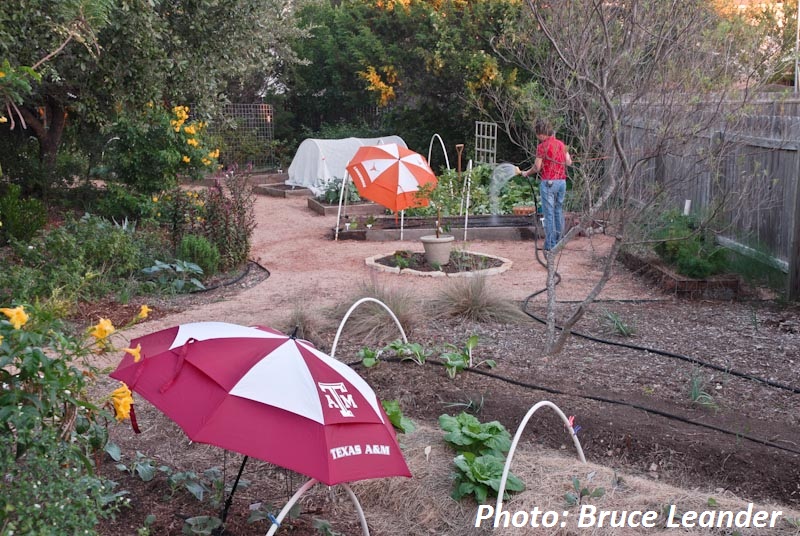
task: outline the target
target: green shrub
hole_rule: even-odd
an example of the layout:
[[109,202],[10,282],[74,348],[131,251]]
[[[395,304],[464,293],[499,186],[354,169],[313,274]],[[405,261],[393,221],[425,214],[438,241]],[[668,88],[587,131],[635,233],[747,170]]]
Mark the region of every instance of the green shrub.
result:
[[220,254],[218,248],[203,236],[193,235],[189,234],[184,236],[180,243],[177,254],[177,258],[199,265],[202,270],[205,277],[209,277],[217,273],[220,260]]
[[100,194],[92,211],[100,216],[117,221],[132,220],[137,221],[153,217],[155,207],[151,197],[133,192],[128,188],[110,182],[105,191]]
[[20,199],[21,189],[19,185],[8,184],[5,192],[0,198],[0,237],[0,244],[7,243],[11,238],[24,242],[31,240],[36,233],[45,226],[47,217],[45,208],[40,200],[32,198]]
[[49,301],[57,305],[56,309],[68,313],[79,301],[108,296],[128,284],[142,267],[151,265],[155,258],[165,255],[163,241],[158,234],[132,232],[105,220],[87,215],[79,220],[70,219],[62,226],[40,235],[27,244],[12,240],[12,253],[0,259],[0,300],[13,298],[31,302]]
[[109,146],[108,169],[116,179],[129,185],[139,192],[149,195],[176,186],[178,174],[198,179],[204,173],[214,169],[219,152],[206,146],[203,140],[205,125],[201,122],[188,122],[188,107],[176,106],[170,111],[151,105],[139,113],[120,114],[109,133],[116,139]]
[[108,436],[105,424],[112,417],[87,398],[88,383],[97,371],[85,359],[94,342],[70,334],[61,323],[50,320],[36,309],[20,306],[0,308],[0,381],[5,386],[0,392],[0,472],[0,507],[3,534],[93,534],[100,519],[114,513],[123,494],[113,492],[113,483],[95,474],[95,467],[90,461],[104,446]]
[[663,225],[655,232],[654,238],[660,241],[653,247],[657,254],[667,263],[675,267],[678,272],[689,277],[701,279],[724,271],[726,263],[725,250],[715,244],[713,235],[707,230],[701,228],[695,218],[691,216],[685,216],[675,211],[671,211],[664,214],[662,218]]

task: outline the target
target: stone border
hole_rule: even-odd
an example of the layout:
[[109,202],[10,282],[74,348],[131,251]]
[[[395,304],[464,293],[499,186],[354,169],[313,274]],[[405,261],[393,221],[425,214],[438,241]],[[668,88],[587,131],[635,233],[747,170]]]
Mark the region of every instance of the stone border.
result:
[[383,272],[401,275],[408,275],[426,277],[472,277],[482,275],[494,275],[502,273],[506,271],[512,267],[513,262],[509,259],[494,255],[471,251],[464,251],[464,253],[495,259],[501,261],[502,265],[481,270],[452,273],[447,273],[440,271],[421,271],[408,268],[391,267],[378,263],[377,259],[383,258],[392,255],[392,253],[380,254],[366,258],[365,262],[368,267]]

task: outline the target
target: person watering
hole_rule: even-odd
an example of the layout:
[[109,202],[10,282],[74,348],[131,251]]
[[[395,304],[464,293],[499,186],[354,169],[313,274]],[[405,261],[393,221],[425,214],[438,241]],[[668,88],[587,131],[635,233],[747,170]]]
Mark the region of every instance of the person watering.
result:
[[533,167],[521,173],[525,178],[533,174],[540,173],[540,196],[544,221],[545,239],[544,250],[548,251],[554,248],[561,237],[564,224],[563,213],[563,205],[566,189],[566,167],[572,165],[572,159],[564,143],[556,138],[553,128],[550,123],[544,120],[537,120],[535,127],[535,133],[539,142]]

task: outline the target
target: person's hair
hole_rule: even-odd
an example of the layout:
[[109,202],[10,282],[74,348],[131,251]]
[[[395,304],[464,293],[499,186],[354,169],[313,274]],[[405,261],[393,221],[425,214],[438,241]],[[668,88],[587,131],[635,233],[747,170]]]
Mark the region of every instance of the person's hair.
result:
[[553,128],[550,122],[544,119],[538,119],[535,124],[535,131],[536,135],[552,136],[554,132]]

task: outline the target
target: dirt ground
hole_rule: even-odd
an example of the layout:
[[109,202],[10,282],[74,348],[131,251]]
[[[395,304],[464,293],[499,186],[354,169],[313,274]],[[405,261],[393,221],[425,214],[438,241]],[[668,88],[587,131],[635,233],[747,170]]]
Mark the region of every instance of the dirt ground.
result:
[[[440,366],[385,362],[372,369],[357,368],[382,399],[398,399],[405,413],[422,425],[436,429],[438,415],[470,409],[483,421],[498,419],[513,433],[532,404],[551,399],[582,428],[578,435],[589,461],[638,477],[717,497],[728,495],[800,508],[800,308],[758,298],[757,292],[740,301],[689,301],[676,298],[621,266],[576,330],[593,338],[573,336],[560,355],[543,360],[544,327],[533,319],[511,324],[481,324],[450,321],[426,322],[423,309],[408,338],[433,349],[446,343],[461,344],[472,334],[480,336],[476,356],[497,361],[497,368],[463,372],[451,380]],[[291,316],[299,311],[319,318],[320,348],[329,350],[339,318],[332,318],[331,309],[349,301],[367,281],[410,292],[422,303],[448,285],[448,278],[401,276],[371,270],[364,258],[403,249],[421,252],[419,242],[333,242],[328,235],[337,218],[317,215],[307,208],[305,198],[259,197],[252,258],[257,262],[239,282],[207,293],[149,303],[156,310],[149,320],[119,334],[118,347],[137,336],[181,323],[214,320],[287,329]],[[111,438],[131,462],[136,452],[177,469],[201,471],[217,466],[223,467],[229,483],[235,474],[240,457],[209,446],[190,443],[182,432],[145,401],[136,401],[142,434],[134,435],[127,426],[113,426]],[[157,516],[151,534],[181,534],[182,518],[215,512],[184,494],[171,495],[163,477],[144,484],[105,461],[101,469],[131,492],[133,506],[100,528],[101,535],[134,534],[149,513]],[[511,259],[513,268],[488,278],[491,290],[521,306],[533,293],[545,287],[546,271],[535,261],[532,242],[469,241],[463,249]],[[245,474],[252,486],[236,495],[225,534],[263,534],[269,525],[245,523],[249,507],[267,501],[279,507],[303,480],[300,476],[253,460]],[[583,296],[600,275],[598,258],[609,245],[608,237],[597,235],[570,242],[560,259],[558,297],[563,314]],[[338,498],[331,491],[317,491],[304,503],[303,516],[281,528],[278,534],[325,534],[311,526],[315,517],[331,520],[337,532],[358,534],[351,516],[336,522]],[[571,442],[554,414],[536,415],[524,435],[520,453],[570,452]],[[126,306],[98,305],[86,315],[126,317],[139,303]],[[362,341],[348,340],[346,331],[335,356],[353,364]],[[624,339],[608,326],[610,318],[619,318],[636,333]],[[544,317],[543,295],[526,304],[529,314]],[[449,501],[455,517],[469,511],[446,497],[430,497],[431,502]],[[461,530],[423,524],[432,533],[466,534]],[[99,365],[114,367],[121,355],[99,357]],[[713,364],[724,370],[708,369],[697,362]],[[412,433],[404,443],[419,446]]]

